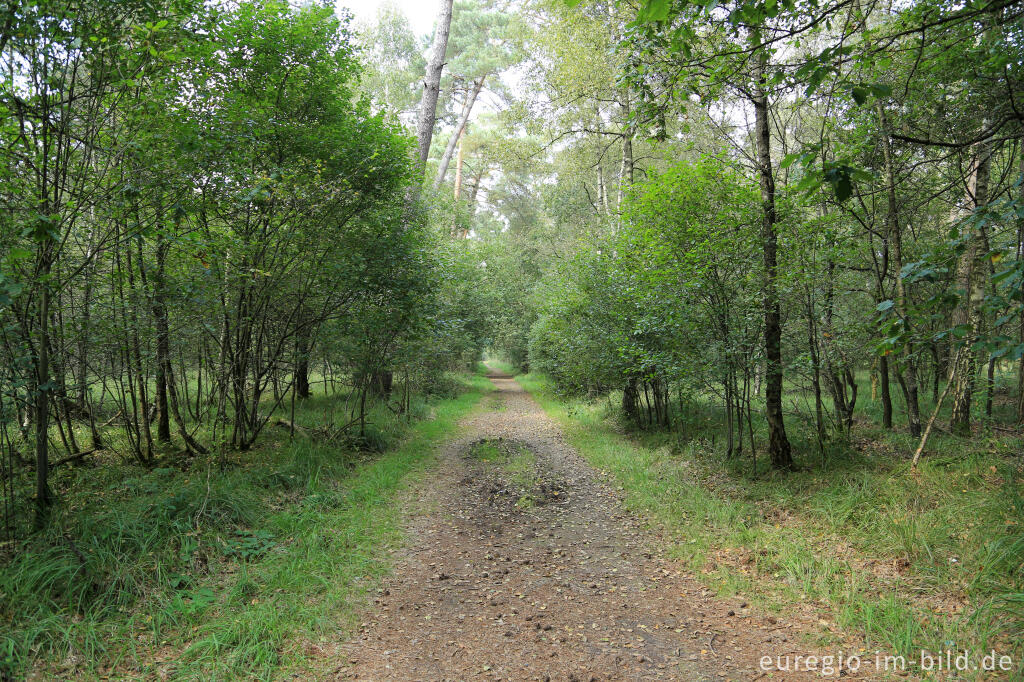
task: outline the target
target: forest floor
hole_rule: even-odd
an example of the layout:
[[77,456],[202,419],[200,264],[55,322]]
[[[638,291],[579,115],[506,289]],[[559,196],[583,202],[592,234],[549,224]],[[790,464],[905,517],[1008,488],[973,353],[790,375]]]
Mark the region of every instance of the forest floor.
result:
[[[781,619],[748,605],[742,597],[719,598],[660,551],[657,532],[623,509],[620,491],[608,485],[565,441],[560,428],[512,378],[492,369],[489,375],[496,388],[488,408],[466,419],[462,436],[444,449],[437,470],[408,494],[407,541],[353,640],[319,651],[340,679],[685,680],[820,679],[822,673],[769,672],[760,668],[761,657],[826,655],[844,647],[821,652],[818,614],[809,608]],[[857,675],[842,671],[845,678],[878,679],[866,664]]]

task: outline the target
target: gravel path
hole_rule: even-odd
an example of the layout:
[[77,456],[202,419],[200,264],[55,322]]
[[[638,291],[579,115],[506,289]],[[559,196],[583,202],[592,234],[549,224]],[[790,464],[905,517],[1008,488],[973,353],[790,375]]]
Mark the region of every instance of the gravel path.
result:
[[[358,634],[342,648],[337,675],[342,679],[397,680],[752,680],[767,677],[759,668],[760,656],[804,652],[799,625],[784,623],[748,607],[742,599],[717,599],[674,563],[656,555],[650,534],[622,508],[618,497],[564,440],[560,429],[513,379],[495,372],[490,376],[498,390],[487,398],[490,409],[467,420],[465,435],[445,448],[438,470],[416,491],[415,512],[408,520],[409,541]],[[775,672],[771,679],[821,679],[816,676]],[[498,459],[475,456],[483,440]],[[509,464],[518,452],[518,464],[534,462],[526,472]]]

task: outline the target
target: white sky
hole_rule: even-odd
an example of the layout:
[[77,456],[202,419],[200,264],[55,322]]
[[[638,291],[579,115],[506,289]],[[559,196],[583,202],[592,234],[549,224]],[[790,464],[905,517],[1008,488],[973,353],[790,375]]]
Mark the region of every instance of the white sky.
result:
[[440,0],[336,0],[337,7],[349,9],[353,14],[357,22],[368,22],[375,19],[379,7],[386,4],[394,5],[402,11],[408,18],[413,32],[418,36],[431,33],[436,16],[440,8]]

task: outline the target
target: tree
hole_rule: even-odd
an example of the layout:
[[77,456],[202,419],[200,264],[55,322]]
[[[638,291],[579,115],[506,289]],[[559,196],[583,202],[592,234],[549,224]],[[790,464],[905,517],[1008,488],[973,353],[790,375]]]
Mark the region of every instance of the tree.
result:
[[359,30],[360,55],[364,68],[360,84],[361,90],[373,100],[377,110],[396,113],[400,118],[415,115],[415,108],[418,101],[417,92],[425,66],[425,61],[421,53],[419,41],[412,31],[405,15],[395,5],[385,4],[380,7],[375,22]]
[[453,0],[441,0],[440,8],[432,48],[431,57],[427,65],[417,119],[417,135],[419,167],[425,169],[433,136],[437,112],[437,104],[440,91],[441,76],[444,66],[453,13]]
[[[116,170],[118,162],[125,158],[137,130],[128,128],[122,112],[130,103],[135,79],[145,79],[151,70],[163,68],[159,56],[168,22],[154,6],[143,3],[44,3],[23,7],[8,16],[4,41],[9,54],[2,93],[6,138],[15,142],[4,150],[12,172],[4,197],[14,221],[6,230],[25,235],[9,254],[8,264],[15,268],[24,289],[13,306],[20,344],[10,350],[29,359],[25,397],[34,433],[36,484],[35,495],[40,521],[53,500],[49,487],[51,411],[68,416],[64,358],[55,351],[61,334],[58,311],[60,293],[83,265],[64,265],[72,240],[89,213],[126,188],[126,178]],[[93,238],[93,250],[86,255],[85,268],[96,255],[96,245],[119,240],[117,233],[106,230]],[[137,30],[139,20],[147,26],[144,31]]]
[[514,14],[487,7],[478,0],[463,0],[454,6],[448,50],[449,58],[445,89],[451,112],[443,118],[454,119],[454,128],[441,154],[433,184],[435,192],[444,181],[456,148],[462,139],[475,104],[487,84],[490,90],[502,94],[505,89],[501,81],[501,73],[521,58],[516,35],[520,30]]

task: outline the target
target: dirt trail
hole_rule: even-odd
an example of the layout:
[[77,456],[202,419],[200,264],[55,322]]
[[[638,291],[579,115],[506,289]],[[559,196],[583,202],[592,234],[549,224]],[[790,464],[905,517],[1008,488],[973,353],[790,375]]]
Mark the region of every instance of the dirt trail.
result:
[[[757,664],[763,655],[806,653],[808,647],[796,626],[752,611],[742,599],[718,600],[671,561],[658,557],[648,532],[623,509],[617,496],[564,440],[558,427],[511,377],[491,372],[497,391],[489,397],[491,409],[468,420],[466,434],[445,449],[438,470],[418,491],[420,512],[409,519],[409,542],[357,637],[344,646],[337,674],[342,679],[397,680],[751,680],[765,677]],[[817,676],[775,672],[771,679],[821,679]],[[487,451],[491,459],[473,455]]]

